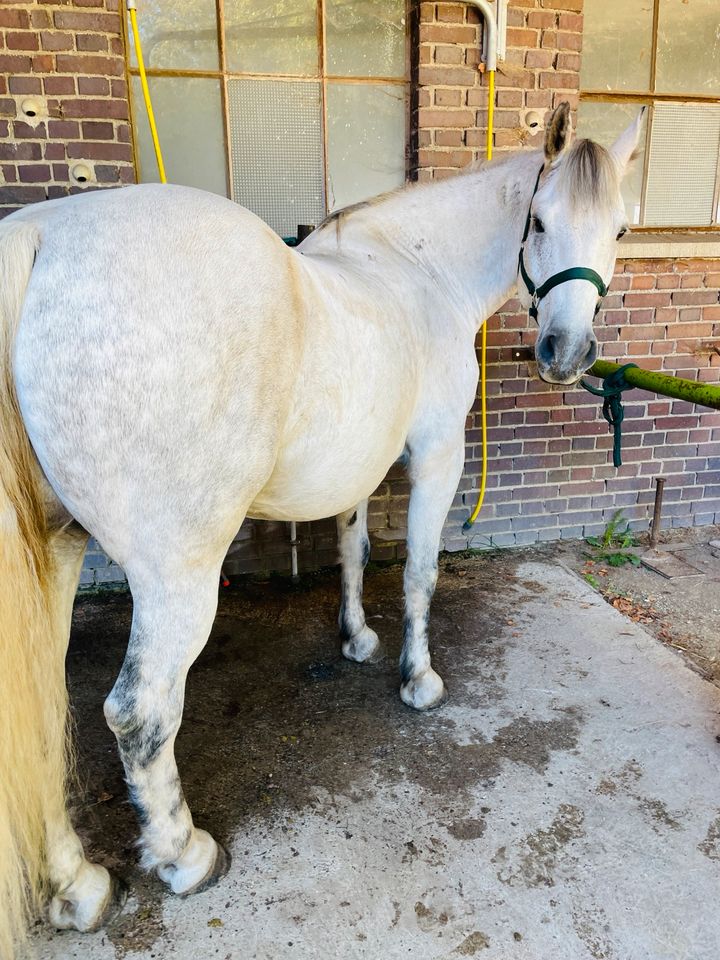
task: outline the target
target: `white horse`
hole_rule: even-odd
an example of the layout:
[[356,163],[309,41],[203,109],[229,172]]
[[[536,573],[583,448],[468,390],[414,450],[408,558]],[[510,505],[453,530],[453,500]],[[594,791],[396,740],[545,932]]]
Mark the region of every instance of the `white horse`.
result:
[[[475,396],[478,374],[474,345],[478,328],[516,289],[524,221],[533,202],[523,264],[531,285],[555,276],[555,287],[531,298],[539,313],[538,356],[542,376],[560,384],[575,381],[596,355],[592,324],[601,285],[610,281],[624,216],[619,183],[637,140],[639,120],[608,151],[584,140],[569,146],[569,109],[565,103],[549,120],[544,151],[513,154],[447,181],[399,191],[332,216],[295,252],[251,213],[218,196],[180,187],[147,185],[60,200],[25,208],[0,224],[0,482],[2,647],[0,653],[0,955],[9,958],[28,913],[47,892],[51,922],[61,929],[96,930],[122,903],[120,888],[105,868],[88,862],[66,813],[64,787],[66,693],[63,668],[74,596],[87,537],[90,533],[126,572],[135,605],[127,656],[104,709],[115,734],[142,832],[143,863],[180,895],[200,890],[227,870],[228,856],[208,833],[194,826],[173,759],[187,671],[205,644],[215,615],[220,564],[244,517],[305,521],[336,514],[342,570],[341,626],[344,656],[362,663],[377,654],[378,636],[365,624],[361,578],[369,551],[366,522],[367,499],[393,462],[404,457],[411,482],[405,583],[406,615],[400,693],[404,703],[422,711],[444,700],[444,683],[430,665],[427,616],[436,581],[439,535],[464,466],[464,423]],[[578,265],[603,280],[569,279],[557,273]],[[531,296],[521,279],[519,295],[530,306]]]

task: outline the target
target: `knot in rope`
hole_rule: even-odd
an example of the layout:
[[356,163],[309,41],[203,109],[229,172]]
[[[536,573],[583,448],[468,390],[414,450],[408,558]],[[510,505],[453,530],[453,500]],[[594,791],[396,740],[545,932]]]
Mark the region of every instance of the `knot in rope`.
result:
[[621,425],[625,415],[621,396],[623,391],[633,389],[633,385],[628,383],[624,375],[626,370],[638,365],[630,363],[624,365],[604,378],[602,388],[595,388],[582,379],[580,381],[581,386],[593,395],[604,398],[602,411],[604,417],[613,430],[613,463],[616,468],[622,466],[621,451],[622,438]]

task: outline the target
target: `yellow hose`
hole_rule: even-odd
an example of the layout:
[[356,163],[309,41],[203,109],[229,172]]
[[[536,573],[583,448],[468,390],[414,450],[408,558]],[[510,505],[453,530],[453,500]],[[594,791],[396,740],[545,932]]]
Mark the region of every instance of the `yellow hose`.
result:
[[[469,529],[474,523],[483,505],[487,483],[487,450],[488,446],[487,433],[487,393],[486,389],[487,377],[486,373],[487,361],[487,321],[481,327],[481,361],[480,365],[482,445],[482,457],[481,484],[477,502],[473,512],[464,525],[464,529]],[[486,144],[486,160],[492,160],[493,142],[494,102],[494,91],[495,71],[491,69],[488,73],[488,118]]]
[[167,182],[161,149],[156,126],[146,74],[137,22],[137,12],[135,6],[135,0],[128,0],[127,4],[133,35],[143,96],[156,157],[160,181],[162,184]]

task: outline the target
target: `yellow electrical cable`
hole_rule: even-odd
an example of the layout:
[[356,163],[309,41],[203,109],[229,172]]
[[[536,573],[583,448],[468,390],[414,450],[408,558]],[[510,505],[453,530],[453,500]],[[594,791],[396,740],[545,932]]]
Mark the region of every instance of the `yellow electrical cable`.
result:
[[[469,529],[474,523],[483,505],[487,482],[487,399],[486,392],[487,320],[481,328],[481,378],[481,415],[482,437],[482,455],[481,484],[477,502],[473,512],[464,525],[464,529]],[[486,160],[492,160],[493,140],[494,106],[494,91],[495,71],[491,69],[488,73],[488,117],[486,143]]]
[[131,0],[128,6],[135,47],[142,90],[155,152],[160,180],[163,184],[167,182],[161,149],[156,126],[146,74],[137,22],[135,3]]

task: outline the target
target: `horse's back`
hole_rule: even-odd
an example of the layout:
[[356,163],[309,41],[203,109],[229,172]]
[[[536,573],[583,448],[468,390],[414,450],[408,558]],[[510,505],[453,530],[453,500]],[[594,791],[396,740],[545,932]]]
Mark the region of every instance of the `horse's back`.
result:
[[47,478],[69,511],[121,559],[131,552],[133,533],[165,513],[175,521],[214,514],[225,534],[271,471],[291,389],[295,360],[301,348],[302,306],[293,254],[258,218],[228,200],[190,188],[146,185],[55,201],[22,211],[16,218],[33,221],[40,231],[40,247],[27,292],[16,342],[15,375],[23,418]]

